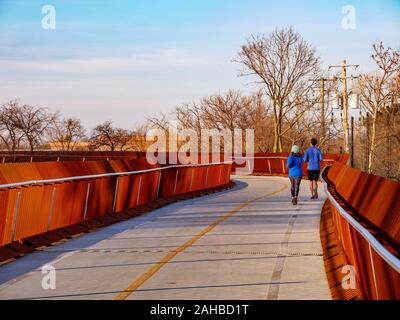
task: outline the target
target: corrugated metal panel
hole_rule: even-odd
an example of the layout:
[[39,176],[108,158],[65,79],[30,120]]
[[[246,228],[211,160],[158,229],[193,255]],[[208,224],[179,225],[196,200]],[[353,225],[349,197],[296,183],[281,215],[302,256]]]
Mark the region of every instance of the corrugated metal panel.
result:
[[[399,243],[400,237],[400,184],[396,182],[362,172],[342,164],[334,164],[329,171],[328,177],[334,185],[336,191],[355,212],[354,214],[361,215],[361,217],[356,217],[365,228],[388,250],[400,257]],[[352,226],[339,212],[336,207],[332,205],[332,216],[338,238],[343,246],[348,262],[355,268],[358,281],[365,296],[369,299],[400,299],[400,275],[372,246],[361,233]]]

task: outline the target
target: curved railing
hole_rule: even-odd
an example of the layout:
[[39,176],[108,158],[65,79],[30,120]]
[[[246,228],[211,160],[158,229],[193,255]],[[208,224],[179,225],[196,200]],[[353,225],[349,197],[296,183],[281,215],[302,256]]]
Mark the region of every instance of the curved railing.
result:
[[[289,153],[279,153],[275,155],[271,153],[258,153],[253,156],[235,156],[234,158],[240,164],[234,164],[233,168],[245,167],[249,173],[258,173],[270,175],[286,175],[288,172],[286,165]],[[349,155],[345,154],[323,154],[324,159],[321,163],[321,169],[326,166],[330,165],[334,162],[339,162],[343,163],[347,161]],[[307,176],[307,163],[304,162],[302,166],[303,172],[303,176]]]
[[[168,197],[227,184],[230,179],[231,163],[225,162],[191,165],[173,165],[141,170],[113,172],[62,177],[47,179],[37,179],[13,182],[0,184],[0,246],[19,240],[94,218],[142,205],[162,197]],[[21,164],[17,166],[10,164],[14,168],[18,168],[22,172],[32,169]],[[57,173],[57,166],[66,166],[62,163],[53,163],[51,168]],[[31,164],[39,167],[45,164]],[[84,166],[81,162],[76,166]],[[59,172],[63,171],[58,167]]]
[[[326,193],[331,204],[332,216],[338,238],[341,243],[348,261],[355,269],[358,282],[364,295],[368,299],[400,299],[400,262],[398,248],[395,248],[397,240],[391,238],[391,234],[388,235],[387,230],[382,230],[383,226],[378,226],[370,221],[366,216],[366,211],[361,209],[360,202],[351,190],[348,193],[353,195],[344,197],[338,191],[334,182],[330,180],[327,173],[329,166],[321,172],[321,177]],[[368,187],[373,185],[373,180],[382,178],[369,175],[369,185],[360,183],[358,188],[365,189],[358,192],[367,195]],[[396,205],[387,193],[388,199],[381,198],[382,208],[384,202],[388,201],[392,202],[392,210],[396,210]],[[381,183],[374,191],[375,195],[379,193],[388,186]],[[381,212],[376,212],[374,216],[381,215],[380,220],[384,220],[384,216],[389,214],[382,209]],[[365,197],[362,201],[366,204],[373,201],[372,197]],[[351,176],[344,178],[349,185],[348,189],[351,189]],[[356,170],[343,165],[342,170]],[[395,184],[395,182],[387,181],[387,183]],[[368,175],[361,172],[354,172],[360,174]],[[341,170],[340,166],[337,170]]]

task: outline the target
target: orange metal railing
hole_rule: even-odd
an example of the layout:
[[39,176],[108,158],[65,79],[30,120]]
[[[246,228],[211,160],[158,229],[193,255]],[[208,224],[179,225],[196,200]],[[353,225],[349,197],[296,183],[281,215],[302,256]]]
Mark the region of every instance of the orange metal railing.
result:
[[[247,156],[237,157],[233,158],[243,164],[234,164],[232,169],[239,167],[245,168],[249,172],[261,173],[269,175],[288,175],[288,170],[286,165],[289,153],[257,153],[251,157]],[[321,171],[324,167],[332,165],[333,162],[346,163],[348,159],[348,154],[323,154],[323,160],[321,164]],[[303,176],[307,177],[307,163],[303,162]]]
[[32,236],[36,235],[94,218],[142,205],[158,198],[171,196],[214,187],[229,183],[231,168],[231,163],[219,163],[203,165],[179,165],[162,167],[156,166],[149,166],[144,159],[135,161],[127,160],[75,162],[14,163],[0,165],[0,246]]
[[355,269],[358,283],[366,299],[400,299],[400,183],[369,174],[340,163],[335,163],[332,167],[320,174],[332,205],[332,215],[338,239],[341,243],[348,261]]

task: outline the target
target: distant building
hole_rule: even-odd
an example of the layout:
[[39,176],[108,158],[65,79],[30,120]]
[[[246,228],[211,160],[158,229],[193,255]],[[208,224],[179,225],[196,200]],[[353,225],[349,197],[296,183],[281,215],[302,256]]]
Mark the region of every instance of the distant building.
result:
[[[88,141],[75,141],[77,142],[72,142],[70,146],[70,151],[86,151],[90,149],[90,142]],[[64,144],[60,142],[49,142],[48,144],[48,148],[52,151],[65,151],[66,148],[65,144]]]

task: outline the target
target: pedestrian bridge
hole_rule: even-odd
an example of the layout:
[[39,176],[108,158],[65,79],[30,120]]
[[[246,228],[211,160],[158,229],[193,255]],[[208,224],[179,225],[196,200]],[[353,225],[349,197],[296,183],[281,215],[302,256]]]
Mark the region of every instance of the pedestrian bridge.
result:
[[[334,165],[322,173],[318,200],[310,200],[307,181],[302,182],[298,206],[291,205],[289,194],[289,180],[284,176],[283,155],[263,155],[253,163],[260,175],[242,176],[231,175],[231,164],[183,165],[131,170],[129,160],[92,161],[78,167],[76,162],[59,162],[57,171],[53,162],[30,163],[34,179],[6,177],[11,168],[26,167],[26,163],[4,164],[0,171],[7,182],[0,185],[2,211],[0,247],[0,299],[270,299],[399,299],[400,269],[398,245],[399,228],[400,190],[398,183],[360,173],[344,165],[342,158],[333,158],[324,164]],[[375,188],[360,199],[364,183]],[[380,212],[379,216],[369,214],[371,208]],[[79,171],[79,176],[68,174],[68,170]]]

